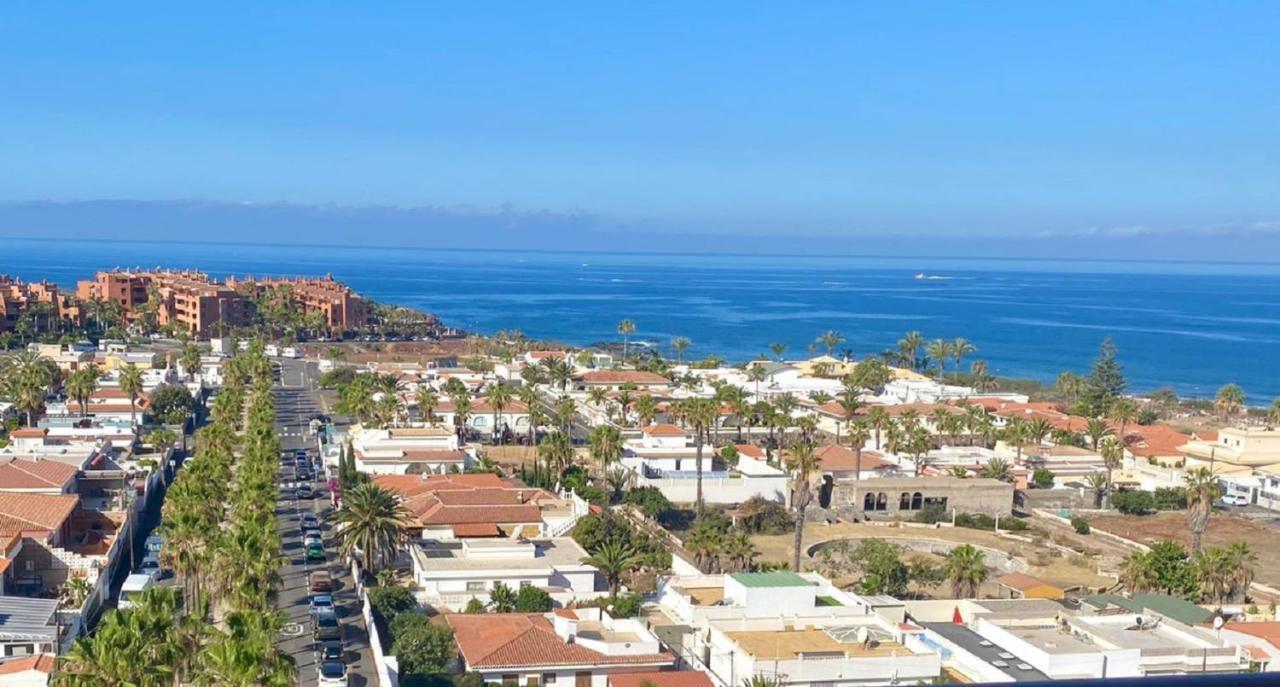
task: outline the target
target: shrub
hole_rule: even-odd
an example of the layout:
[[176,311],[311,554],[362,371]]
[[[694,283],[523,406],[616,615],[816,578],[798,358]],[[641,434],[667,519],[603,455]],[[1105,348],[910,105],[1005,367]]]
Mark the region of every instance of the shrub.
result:
[[1146,515],[1155,511],[1155,501],[1151,492],[1143,491],[1122,491],[1111,494],[1111,505],[1123,514],[1132,515]]
[[1085,535],[1090,534],[1091,531],[1089,523],[1083,518],[1079,516],[1073,516],[1071,519],[1071,524],[1077,534]]
[[484,602],[477,598],[473,598],[468,601],[463,613],[470,614],[482,614],[487,612],[487,607]]
[[1036,488],[1043,489],[1053,488],[1055,477],[1054,473],[1047,468],[1039,467],[1034,470],[1032,477],[1032,483]]
[[623,504],[635,505],[647,516],[655,519],[672,508],[672,504],[662,492],[656,487],[649,486],[634,488],[626,493],[623,499]]
[[749,533],[754,533],[776,535],[793,531],[795,524],[794,520],[787,508],[778,502],[756,496],[744,502],[739,508],[740,516],[738,522],[740,528]]
[[367,594],[371,607],[372,612],[389,623],[398,615],[415,607],[416,603],[411,591],[405,587],[395,586],[387,586],[385,587],[372,587],[367,590]]
[[[945,508],[941,503],[932,502],[925,505],[914,517],[916,522],[932,524],[948,520],[947,512]],[[959,515],[956,524],[959,525]]]
[[1186,489],[1183,487],[1162,487],[1156,489],[1153,495],[1154,507],[1158,510],[1182,510],[1187,508],[1187,502],[1188,498]]
[[636,593],[622,595],[613,600],[611,607],[611,614],[616,618],[632,618],[638,616],[641,612],[643,601],[643,595]]
[[393,630],[394,638],[391,651],[397,658],[402,673],[415,674],[437,673],[443,671],[455,655],[453,633],[449,628],[430,624],[424,616],[415,614],[402,614],[397,620],[404,618],[420,618],[421,622],[404,623],[397,630]]
[[554,604],[550,595],[546,590],[531,585],[527,585],[520,588],[516,597],[515,608],[516,612],[525,613],[540,613],[550,611]]
[[167,423],[178,424],[184,423],[196,404],[190,392],[185,386],[177,385],[161,385],[151,395],[148,411],[155,417]]

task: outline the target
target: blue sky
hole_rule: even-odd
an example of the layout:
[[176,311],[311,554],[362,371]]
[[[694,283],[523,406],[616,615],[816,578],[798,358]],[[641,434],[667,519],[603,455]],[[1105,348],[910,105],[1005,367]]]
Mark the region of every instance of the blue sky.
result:
[[1280,40],[1280,3],[1013,2],[655,3],[477,3],[263,3],[16,4],[0,17],[0,233],[22,234],[41,222],[14,218],[12,203],[111,199],[429,209],[448,215],[534,216],[551,241],[570,241],[586,222],[601,230],[757,236],[1172,236],[1188,243],[1203,233],[1280,233]]

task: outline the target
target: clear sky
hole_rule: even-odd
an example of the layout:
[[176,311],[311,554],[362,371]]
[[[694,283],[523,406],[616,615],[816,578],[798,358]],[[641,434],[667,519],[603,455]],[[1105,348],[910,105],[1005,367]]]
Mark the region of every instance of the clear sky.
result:
[[13,3],[0,16],[0,203],[109,199],[446,208],[448,212],[515,212],[615,228],[744,235],[1122,235],[1280,231],[1280,2],[895,2],[393,3]]

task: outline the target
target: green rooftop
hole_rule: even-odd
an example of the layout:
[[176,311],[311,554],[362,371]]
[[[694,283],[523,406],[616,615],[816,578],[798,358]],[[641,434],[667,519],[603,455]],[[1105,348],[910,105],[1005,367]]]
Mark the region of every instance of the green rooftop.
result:
[[1139,594],[1131,598],[1110,594],[1085,597],[1084,602],[1097,608],[1104,608],[1109,605],[1121,607],[1135,613],[1147,611],[1154,612],[1179,622],[1192,625],[1207,622],[1213,615],[1211,611],[1177,597],[1157,594]]
[[744,587],[753,588],[791,587],[814,586],[814,584],[793,572],[777,571],[775,572],[765,572],[749,573],[741,572],[732,574],[732,578],[741,583]]

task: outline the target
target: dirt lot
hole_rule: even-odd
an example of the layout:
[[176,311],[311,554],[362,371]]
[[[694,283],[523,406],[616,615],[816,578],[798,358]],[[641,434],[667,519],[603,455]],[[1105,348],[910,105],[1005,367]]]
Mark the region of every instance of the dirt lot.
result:
[[[1250,544],[1257,555],[1259,562],[1256,577],[1259,582],[1274,586],[1280,583],[1280,548],[1275,545],[1280,533],[1279,529],[1244,518],[1226,515],[1215,515],[1211,519],[1205,535],[1205,544],[1224,545],[1236,541],[1244,541]],[[1164,512],[1146,516],[1100,515],[1087,517],[1091,526],[1148,545],[1164,540],[1175,540],[1190,548],[1191,538],[1184,512]]]
[[[804,541],[806,547],[817,542],[845,537],[870,537],[935,539],[980,545],[1007,552],[1028,562],[1030,574],[1052,583],[1067,587],[1101,587],[1111,584],[1114,579],[1096,574],[1096,562],[1087,556],[1063,555],[1046,546],[1041,546],[1024,541],[1004,538],[991,532],[960,528],[940,528],[936,529],[877,526],[840,522],[832,524],[811,523],[806,526]],[[790,562],[792,554],[793,534],[778,535],[759,535],[752,537],[752,541],[761,554],[758,561]],[[942,559],[927,554],[911,553],[912,560],[919,558],[936,563]],[[987,584],[980,592],[985,596],[994,596],[998,592],[994,584]],[[946,589],[927,589],[922,591],[931,596],[947,596]]]

